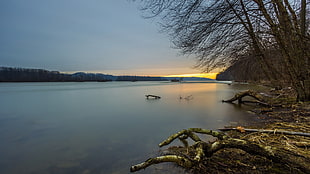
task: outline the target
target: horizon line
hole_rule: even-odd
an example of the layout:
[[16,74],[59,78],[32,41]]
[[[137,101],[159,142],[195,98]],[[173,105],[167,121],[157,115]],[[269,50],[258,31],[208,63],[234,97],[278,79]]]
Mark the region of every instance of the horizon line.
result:
[[107,73],[91,71],[66,71],[68,72],[63,72],[61,73],[72,74],[82,72],[82,73],[86,73],[103,74],[117,76],[136,76],[153,77],[177,77],[175,78],[189,77],[204,78],[213,79],[215,80],[218,73],[193,73],[183,74],[165,75],[146,75],[128,74],[120,74],[116,75],[112,73]]
[[25,67],[27,68],[22,67],[6,66],[1,66],[0,64],[0,67],[14,68],[33,69],[43,69],[49,71],[57,71],[61,73],[68,74],[72,74],[80,72],[87,73],[93,73],[110,75],[117,76],[139,76],[158,77],[192,77],[203,78],[216,79],[216,77],[218,73],[213,72],[209,73],[189,73],[171,74],[158,75],[154,74],[145,74],[125,73],[119,74],[121,73],[116,73],[110,72],[112,73],[107,72],[97,71],[69,71],[51,70],[43,68],[37,68],[31,67],[33,68]]

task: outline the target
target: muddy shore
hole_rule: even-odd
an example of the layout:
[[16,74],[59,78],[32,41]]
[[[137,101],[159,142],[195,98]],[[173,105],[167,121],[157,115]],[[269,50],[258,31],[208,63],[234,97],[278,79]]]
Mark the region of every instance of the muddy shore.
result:
[[[297,103],[294,99],[294,92],[290,89],[281,90],[281,91],[272,89],[264,92],[264,93],[270,96],[278,96],[274,103],[280,104],[280,107],[268,107],[256,106],[251,110],[249,111],[257,116],[257,121],[243,125],[238,125],[246,128],[265,129],[279,131],[284,131],[303,132],[310,133],[310,103]],[[262,156],[252,155],[242,150],[233,148],[227,148],[218,151],[210,157],[205,157],[201,163],[203,165],[198,165],[186,172],[190,173],[252,173],[305,173],[293,165],[290,165],[279,162],[275,162]],[[254,142],[260,145],[276,147],[278,149],[288,151],[290,159],[297,162],[310,171],[310,137],[295,135],[288,135],[272,133],[267,133],[255,132],[253,133],[233,130],[225,133],[231,137]],[[187,150],[186,148],[174,147],[169,148],[170,153],[177,154],[185,154],[194,157],[195,153],[194,149]]]

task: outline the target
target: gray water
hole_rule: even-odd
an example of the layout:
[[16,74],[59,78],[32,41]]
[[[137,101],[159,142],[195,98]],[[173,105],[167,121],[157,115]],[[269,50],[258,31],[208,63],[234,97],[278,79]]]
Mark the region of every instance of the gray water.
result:
[[[241,124],[254,118],[234,105],[220,102],[224,99],[231,98],[235,92],[243,88],[216,83],[182,83],[160,82],[87,82],[71,83],[0,83],[0,174],[68,174],[111,173],[115,174],[129,173],[130,166],[141,162],[158,154],[160,150],[157,145],[171,134],[186,128],[195,127],[214,129],[231,124]],[[163,165],[156,165],[138,173],[168,173]],[[144,94],[154,94],[163,97],[158,100],[146,100]],[[183,98],[191,96],[188,100]]]

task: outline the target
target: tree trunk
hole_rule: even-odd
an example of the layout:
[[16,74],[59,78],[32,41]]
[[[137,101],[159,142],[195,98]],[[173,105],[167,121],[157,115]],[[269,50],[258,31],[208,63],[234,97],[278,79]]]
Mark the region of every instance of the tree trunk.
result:
[[297,91],[298,97],[297,95],[297,100],[300,101],[305,102],[310,101],[310,80],[303,80],[305,81],[300,81],[300,85],[298,85]]
[[301,24],[300,23],[301,27],[301,32],[302,36],[305,36],[306,34],[306,0],[302,0],[301,3],[301,10],[300,14]]
[[[289,13],[283,1],[271,1],[276,9],[277,13],[276,20],[272,18],[272,14],[269,13],[265,6],[264,2],[261,0],[255,0],[262,14],[270,26],[272,34],[273,34],[278,45],[282,55],[285,68],[286,68],[291,82],[298,95],[297,100],[300,101],[310,101],[309,76],[309,57],[308,48],[309,42],[305,40],[303,33],[306,33],[303,20],[306,19],[301,19],[300,25],[299,27],[295,26],[298,22],[296,17],[295,19],[296,14],[294,14],[292,10],[290,11],[292,14]],[[304,1],[302,2],[301,17],[302,18],[305,18],[305,11],[303,11],[305,7]]]

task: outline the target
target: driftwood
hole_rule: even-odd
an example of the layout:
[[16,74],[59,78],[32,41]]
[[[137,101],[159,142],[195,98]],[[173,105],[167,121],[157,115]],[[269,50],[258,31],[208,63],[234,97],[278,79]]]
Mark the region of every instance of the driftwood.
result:
[[217,129],[221,131],[225,131],[236,130],[242,132],[253,132],[270,133],[279,134],[292,135],[296,135],[310,137],[310,133],[300,132],[289,131],[273,130],[257,129],[250,129],[239,127],[235,128],[223,128]]
[[222,102],[230,102],[230,103],[235,101],[238,100],[238,103],[242,103],[242,98],[246,96],[248,96],[252,97],[257,100],[262,101],[264,100],[264,97],[256,92],[251,90],[246,90],[248,91],[245,91],[235,94],[236,95],[232,98],[228,100],[222,100]]
[[132,166],[130,169],[131,172],[135,172],[145,168],[151,165],[160,163],[165,162],[173,162],[181,166],[186,168],[190,168],[200,161],[205,154],[203,149],[204,143],[194,132],[199,133],[211,135],[220,139],[224,139],[226,136],[225,134],[215,131],[205,129],[197,128],[192,128],[188,129],[185,129],[177,133],[172,135],[165,140],[159,144],[159,148],[169,144],[173,141],[178,138],[185,146],[186,147],[188,146],[188,142],[186,140],[187,138],[191,138],[192,140],[196,142],[193,146],[194,146],[197,152],[197,154],[194,159],[190,159],[190,158],[184,156],[174,155],[167,155],[148,159],[146,161],[136,165]]
[[[238,101],[238,104],[247,103],[253,103],[260,104],[260,105],[269,107],[273,106],[277,106],[279,105],[274,105],[269,103],[266,98],[267,97],[261,94],[251,90],[247,90],[236,94],[235,95],[234,97],[228,100],[222,100],[222,102],[234,103],[232,102],[237,101]],[[255,101],[251,101],[243,100],[244,96],[245,97],[247,96],[251,97],[255,99]]]
[[145,95],[147,99],[153,98],[154,99],[160,99],[162,97],[155,95]]
[[[247,129],[240,127],[235,128],[226,128],[219,131],[214,131],[206,129],[196,128],[191,128],[182,130],[172,135],[158,145],[161,147],[168,145],[176,139],[178,139],[183,143],[184,147],[175,147],[177,151],[169,151],[169,154],[149,159],[137,165],[133,165],[130,169],[131,172],[135,172],[155,164],[166,162],[171,162],[187,169],[199,169],[207,170],[208,166],[207,160],[217,152],[224,149],[230,148],[243,150],[245,152],[251,155],[257,155],[276,163],[289,167],[298,173],[310,173],[310,159],[307,157],[295,152],[280,146],[276,147],[271,146],[261,143],[252,141],[251,139],[243,139],[230,137],[221,131],[234,130],[238,130],[242,132],[256,132],[279,133],[309,137],[309,133],[273,130]],[[273,107],[282,105],[275,105],[272,101],[272,97],[249,90],[236,94],[233,98],[227,100],[222,101],[231,103],[235,101],[239,103],[256,103],[264,106]],[[210,142],[202,141],[197,134],[205,134],[217,138],[217,140]],[[308,147],[309,143],[307,142],[295,142],[297,146]],[[247,96],[254,98],[256,100],[246,101],[242,99]],[[190,146],[187,139],[191,139],[194,143]]]
[[130,172],[134,172],[138,171],[142,169],[144,169],[152,165],[165,162],[173,162],[179,165],[180,166],[187,168],[191,168],[193,164],[189,159],[175,155],[164,155],[166,156],[161,156],[153,158],[151,158],[142,163],[135,165],[130,168]]
[[[210,157],[216,152],[222,149],[229,148],[235,148],[240,149],[250,154],[255,155],[259,155],[267,158],[275,162],[290,166],[293,166],[301,172],[310,173],[310,167],[306,164],[309,164],[309,160],[304,158],[291,160],[290,156],[288,155],[292,155],[290,151],[283,149],[279,149],[274,147],[257,144],[251,141],[229,137],[222,132],[214,131],[206,129],[196,128],[189,128],[191,129],[186,129],[179,132],[170,136],[166,140],[159,144],[160,147],[170,144],[173,141],[178,138],[183,143],[185,147],[195,149],[195,157],[190,157],[187,155],[177,154],[179,155],[171,155],[171,154],[153,158],[151,158],[139,164],[132,166],[130,169],[131,172],[135,172],[145,168],[151,165],[160,163],[165,162],[172,162],[178,165],[189,169],[195,166],[203,165],[202,160],[205,157]],[[205,134],[210,135],[217,138],[218,140],[211,142],[205,142],[200,139],[195,133]],[[195,143],[188,147],[187,138],[191,138]]]

